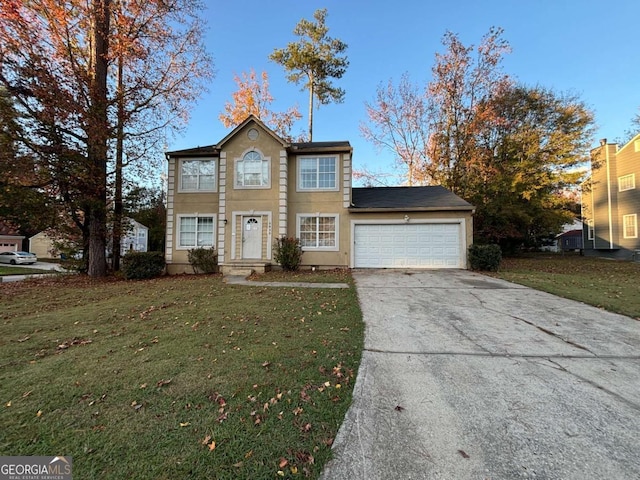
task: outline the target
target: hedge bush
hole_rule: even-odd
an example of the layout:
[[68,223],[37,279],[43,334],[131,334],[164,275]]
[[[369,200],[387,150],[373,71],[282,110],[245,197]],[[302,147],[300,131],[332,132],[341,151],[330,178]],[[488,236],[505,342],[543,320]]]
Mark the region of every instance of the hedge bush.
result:
[[214,248],[210,248],[198,247],[200,248],[195,248],[188,251],[188,260],[193,268],[195,273],[217,273],[217,255]]
[[475,244],[470,246],[468,250],[471,269],[481,271],[498,271],[502,257],[502,253],[499,245],[494,244],[482,245],[477,245]]
[[126,279],[149,279],[161,275],[165,269],[165,260],[162,252],[138,252],[130,251],[122,259],[121,271]]
[[277,239],[274,245],[274,258],[282,267],[286,271],[294,271],[298,270],[301,263],[303,251],[299,239],[297,238],[283,236],[283,237]]

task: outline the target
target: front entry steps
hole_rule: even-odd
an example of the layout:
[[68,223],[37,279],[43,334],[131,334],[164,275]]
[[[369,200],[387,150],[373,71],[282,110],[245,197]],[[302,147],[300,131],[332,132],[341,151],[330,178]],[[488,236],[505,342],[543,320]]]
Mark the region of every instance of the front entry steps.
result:
[[224,277],[229,276],[240,276],[245,278],[254,273],[265,273],[271,269],[271,263],[255,262],[238,262],[234,263],[220,265],[220,270]]

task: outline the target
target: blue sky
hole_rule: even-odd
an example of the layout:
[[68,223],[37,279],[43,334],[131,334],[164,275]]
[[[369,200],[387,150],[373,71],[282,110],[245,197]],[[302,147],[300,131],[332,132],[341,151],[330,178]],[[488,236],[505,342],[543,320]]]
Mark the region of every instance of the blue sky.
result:
[[393,171],[393,155],[389,152],[379,152],[359,134],[359,124],[366,119],[364,102],[373,100],[377,86],[391,79],[397,82],[406,71],[414,82],[428,83],[435,53],[443,51],[441,40],[447,30],[457,33],[464,45],[477,44],[491,26],[501,27],[513,51],[504,60],[504,72],[525,84],[546,86],[558,92],[576,93],[595,113],[597,129],[593,145],[601,138],[613,139],[623,136],[640,107],[640,37],[637,26],[640,15],[640,2],[636,0],[615,0],[608,2],[592,0],[461,0],[443,1],[421,0],[331,0],[322,2],[313,0],[250,0],[238,1],[206,0],[208,28],[206,44],[215,61],[215,78],[192,112],[186,133],[169,142],[168,149],[173,150],[217,143],[229,132],[219,121],[218,116],[236,88],[233,77],[254,68],[256,72],[267,71],[270,81],[270,90],[275,99],[272,108],[279,112],[296,103],[304,117],[294,129],[294,134],[306,130],[308,93],[287,82],[282,67],[268,60],[269,53],[296,39],[292,32],[300,18],[312,19],[315,9],[327,7],[329,34],[348,43],[347,54],[350,64],[346,74],[335,83],[346,90],[345,103],[319,107],[314,113],[314,141],[349,140],[354,149],[354,167],[380,171]]

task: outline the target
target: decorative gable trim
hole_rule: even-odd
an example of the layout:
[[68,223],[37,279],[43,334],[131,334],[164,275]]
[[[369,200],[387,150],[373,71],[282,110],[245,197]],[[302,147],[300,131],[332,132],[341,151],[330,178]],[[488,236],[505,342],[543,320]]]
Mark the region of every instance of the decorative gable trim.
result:
[[278,237],[287,236],[288,224],[287,220],[288,210],[288,159],[286,150],[281,150],[279,158],[279,196],[278,219]]
[[281,144],[281,146],[285,147],[289,144],[274,132],[265,124],[259,119],[253,115],[249,115],[242,123],[235,128],[223,139],[217,144],[217,148],[222,149],[225,144],[231,139],[241,130],[251,123],[255,123],[277,142]]
[[168,157],[167,195],[167,202],[166,235],[165,256],[165,260],[168,264],[172,262],[172,258],[174,235],[174,201],[176,182],[176,157]]
[[351,205],[351,154],[343,154],[342,158],[343,168],[343,207],[348,209]]
[[224,263],[225,244],[226,198],[226,187],[227,165],[227,161],[226,152],[220,152],[219,179],[219,185],[218,189],[219,193],[218,228],[217,227],[218,235],[217,243],[218,263],[220,265]]

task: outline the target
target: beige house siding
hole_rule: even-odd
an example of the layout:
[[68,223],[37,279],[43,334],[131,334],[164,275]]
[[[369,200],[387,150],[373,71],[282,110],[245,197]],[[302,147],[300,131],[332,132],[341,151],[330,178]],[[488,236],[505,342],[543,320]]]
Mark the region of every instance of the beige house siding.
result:
[[[404,217],[404,213],[354,213],[350,211],[352,207],[352,151],[348,142],[330,142],[287,144],[256,119],[249,118],[216,145],[170,153],[168,157],[168,172],[167,243],[166,256],[168,273],[191,273],[192,269],[187,260],[187,249],[179,248],[179,215],[214,214],[216,219],[214,237],[220,267],[225,271],[234,267],[268,265],[273,264],[273,244],[280,236],[299,237],[300,216],[335,216],[337,220],[337,241],[335,247],[319,247],[315,249],[305,249],[302,259],[303,268],[314,266],[321,268],[346,267],[350,265],[353,239],[352,220],[378,218],[385,221]],[[180,161],[188,158],[213,158],[217,163],[217,192],[198,193],[182,192],[176,186],[180,184]],[[330,190],[305,190],[300,187],[300,158],[318,156],[336,158],[335,188]],[[238,164],[252,151],[258,152],[262,159],[268,160],[269,181],[265,184],[253,187],[241,185],[237,177]],[[260,258],[247,258],[243,251],[243,235],[250,217],[259,218],[261,223],[260,240]],[[472,233],[470,212],[464,212],[464,222],[469,245]],[[415,218],[438,218],[438,213],[415,213]],[[252,243],[255,237],[249,232],[246,236]],[[247,249],[258,248],[255,242]],[[443,217],[452,214],[442,213]]]
[[[598,255],[624,259],[632,258],[640,248],[638,236],[628,238],[625,236],[623,218],[628,215],[640,217],[640,187],[638,183],[640,174],[640,149],[636,148],[636,144],[640,139],[640,134],[620,149],[614,144],[604,143],[591,152],[592,160],[591,177],[583,184],[582,195],[582,213],[585,225],[583,234],[585,253],[589,255]],[[620,190],[620,179],[631,176],[635,183],[634,188]],[[589,241],[589,226],[593,223],[594,239]]]

